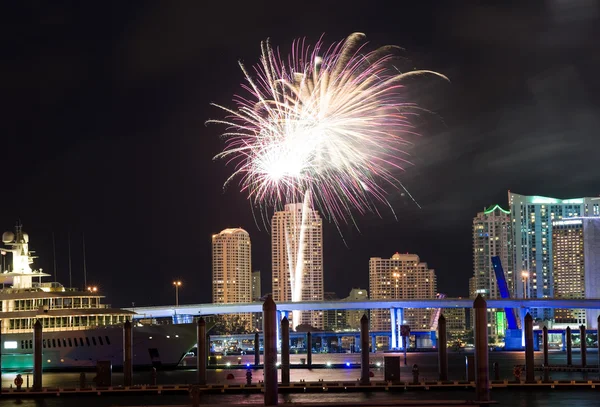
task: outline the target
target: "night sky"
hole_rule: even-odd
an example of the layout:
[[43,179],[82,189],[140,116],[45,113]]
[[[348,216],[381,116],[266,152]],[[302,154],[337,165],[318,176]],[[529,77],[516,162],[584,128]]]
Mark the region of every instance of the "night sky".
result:
[[255,224],[249,202],[234,186],[224,191],[223,184],[231,169],[211,159],[224,146],[218,136],[222,128],[204,125],[207,119],[223,117],[209,102],[229,104],[243,79],[237,60],[250,65],[258,61],[261,40],[268,38],[286,51],[294,38],[305,37],[313,43],[324,33],[327,44],[356,31],[365,32],[372,48],[388,44],[402,45],[405,68],[433,69],[449,76],[450,83],[431,78],[417,81],[409,86],[410,97],[431,113],[420,115],[417,125],[420,135],[409,150],[414,165],[399,177],[423,208],[398,191],[389,195],[398,220],[389,211],[357,218],[360,231],[346,226],[342,231],[346,245],[333,224],[324,223],[324,289],[345,297],[352,287],[368,288],[368,258],[389,257],[397,251],[416,253],[437,272],[439,290],[453,296],[468,295],[468,278],[472,275],[471,224],[474,214],[493,203],[507,207],[507,192],[558,197],[598,196],[600,190],[597,155],[600,147],[600,2],[553,0],[496,6],[481,1],[445,2],[329,2],[205,1],[75,2],[71,5],[40,1],[4,2],[2,6],[0,82],[1,118],[0,165],[4,173],[0,200],[0,228],[10,231],[20,218],[39,257],[35,264],[52,273],[52,231],[56,235],[58,280],[68,284],[67,232],[71,234],[74,285],[82,287],[81,235],[86,234],[88,282],[99,284],[109,303],[121,306],[175,303],[172,280],[181,278],[180,303],[211,302],[211,235],[227,227],[244,227],[252,237],[253,268],[263,271],[263,293],[270,292],[270,235]]

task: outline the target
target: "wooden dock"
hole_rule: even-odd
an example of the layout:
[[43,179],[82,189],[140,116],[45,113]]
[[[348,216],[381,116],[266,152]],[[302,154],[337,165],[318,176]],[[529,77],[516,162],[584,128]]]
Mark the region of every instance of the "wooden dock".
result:
[[[196,388],[201,394],[257,394],[264,392],[263,383],[249,384],[223,384],[199,386],[186,384],[178,385],[146,385],[124,386],[94,387],[81,388],[73,387],[48,387],[41,390],[8,388],[2,389],[1,398],[26,398],[76,396],[94,396],[128,394],[180,394],[189,394],[192,388]],[[298,382],[287,385],[279,384],[279,393],[358,392],[394,392],[440,390],[470,390],[475,388],[475,382],[461,381],[423,381],[416,384],[409,382],[396,382],[374,381],[369,384],[361,384],[357,381],[337,381],[331,382],[320,381],[316,382]],[[489,386],[493,389],[527,388],[548,389],[572,388],[583,389],[600,389],[600,380],[559,380],[546,382],[540,381],[529,383],[510,381],[492,381]]]

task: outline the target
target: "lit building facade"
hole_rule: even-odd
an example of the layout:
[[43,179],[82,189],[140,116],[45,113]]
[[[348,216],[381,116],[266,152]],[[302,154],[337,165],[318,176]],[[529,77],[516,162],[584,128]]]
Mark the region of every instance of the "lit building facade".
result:
[[[252,302],[259,302],[262,296],[261,285],[261,272],[257,270],[252,272],[252,288],[251,286],[252,294]],[[262,331],[262,312],[260,313],[252,313],[252,330],[256,332],[258,331]]]
[[[508,287],[510,293],[514,288],[514,280],[512,246],[512,226],[509,211],[503,209],[498,205],[494,205],[477,214],[473,221],[472,229],[473,243],[473,276],[470,282],[470,295],[473,299],[479,294],[486,298],[500,298],[497,280],[491,258],[498,255],[501,261]],[[488,309],[488,336],[496,340],[504,336],[506,327],[504,310]]]
[[[514,270],[515,270],[514,289],[515,296],[521,298],[550,298],[554,297],[552,222],[575,217],[595,217],[600,216],[600,197],[561,199],[537,196],[525,196],[509,192],[508,197],[510,206],[513,235]],[[530,309],[535,319],[553,320],[553,309]]]
[[[324,329],[328,331],[339,331],[343,330],[347,328],[346,313],[344,310],[324,310],[323,313],[323,321]],[[339,298],[335,292],[324,292],[324,301],[339,301]]]
[[[364,314],[369,315],[367,310],[346,310],[346,319],[347,325],[349,330],[360,330],[360,321]],[[345,299],[345,301],[360,301],[368,299],[368,290],[359,288],[353,288]]]
[[[308,208],[303,217],[303,204],[289,204],[284,206],[284,210],[275,212],[272,221],[272,290],[274,302],[292,301],[292,290],[290,280],[290,268],[295,269],[301,243],[301,232],[304,227],[303,247],[302,251],[303,259],[301,301],[321,301],[324,297],[323,277],[322,232],[322,221],[318,211]],[[301,324],[323,329],[323,311],[311,311],[298,313],[300,321],[292,321],[290,326],[295,327]]]
[[[371,299],[435,299],[437,291],[435,271],[428,267],[427,263],[421,262],[419,256],[415,254],[402,254],[396,253],[389,259],[371,258],[369,265],[369,290]],[[429,330],[431,326],[431,319],[432,309],[416,309],[406,308],[404,312],[404,320],[398,323],[409,325],[412,330]],[[391,324],[390,310],[371,310],[370,329],[374,331],[389,331]]]
[[[579,218],[554,221],[552,225],[553,280],[555,298],[581,299],[586,298],[600,298],[600,218],[596,217]],[[598,310],[570,309],[555,309],[554,322],[558,324],[570,324],[575,328],[581,325],[585,325],[589,328],[597,328]]]
[[[213,282],[212,287],[213,303],[247,303],[252,301],[251,244],[249,234],[241,228],[228,228],[212,236],[212,270]],[[252,316],[246,312],[230,318],[238,317],[250,327]]]
[[252,272],[252,285],[251,283],[252,300],[253,302],[260,301],[261,295],[262,297],[261,290],[261,272],[257,270]]
[[443,310],[443,314],[446,319],[446,323],[448,339],[450,341],[454,341],[462,338],[465,336],[466,328],[466,309],[462,308],[448,308]]

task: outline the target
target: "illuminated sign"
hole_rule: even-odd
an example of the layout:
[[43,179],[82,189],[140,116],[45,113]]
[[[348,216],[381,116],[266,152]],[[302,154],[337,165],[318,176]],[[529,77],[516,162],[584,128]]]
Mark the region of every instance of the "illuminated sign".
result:
[[496,318],[497,334],[501,334],[504,335],[506,329],[505,320],[505,316],[504,312],[496,312]]
[[17,341],[4,341],[4,349],[17,349],[18,343],[17,345]]

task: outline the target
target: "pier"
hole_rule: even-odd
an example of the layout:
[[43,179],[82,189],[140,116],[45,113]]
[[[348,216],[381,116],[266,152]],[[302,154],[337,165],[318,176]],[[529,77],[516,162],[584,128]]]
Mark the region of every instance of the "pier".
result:
[[[42,386],[42,368],[35,368],[33,386],[18,386],[2,389],[2,398],[90,396],[114,395],[114,394],[263,394],[265,405],[277,405],[278,394],[336,392],[406,392],[407,391],[461,390],[473,393],[473,402],[483,405],[493,399],[490,392],[503,389],[531,388],[549,391],[553,389],[578,388],[578,389],[595,389],[600,386],[600,377],[597,376],[600,354],[586,361],[584,354],[579,355],[579,365],[574,365],[571,354],[571,366],[550,362],[547,330],[543,330],[543,355],[538,355],[538,364],[535,359],[533,326],[528,313],[525,318],[526,351],[511,353],[525,355],[525,363],[514,363],[514,371],[508,375],[504,366],[503,375],[497,362],[490,366],[490,358],[486,335],[476,329],[487,326],[486,310],[489,305],[479,296],[473,304],[478,313],[475,318],[475,354],[457,355],[446,351],[445,320],[443,314],[439,316],[437,336],[439,345],[445,348],[435,353],[411,353],[409,359],[416,362],[424,357],[432,358],[437,362],[438,371],[420,370],[418,362],[401,368],[400,355],[387,353],[381,356],[383,362],[372,363],[377,354],[370,352],[368,341],[371,336],[366,315],[361,320],[360,359],[336,364],[313,362],[307,365],[290,364],[290,335],[286,327],[282,331],[286,343],[281,346],[281,364],[277,360],[278,305],[269,299],[264,304],[265,362],[260,366],[240,363],[236,365],[209,365],[206,363],[206,352],[201,352],[203,360],[197,360],[194,378],[190,383],[168,384],[160,382],[155,371],[148,373],[143,383],[137,383],[130,368],[131,324],[127,323],[123,328],[123,355],[126,363],[122,383],[113,384],[112,373],[99,364],[95,383],[88,384],[83,375],[79,386]],[[309,372],[340,370],[355,371],[342,380],[293,380],[289,372],[307,368]],[[202,318],[198,320],[198,344],[204,350],[207,342],[206,324]],[[212,384],[206,370],[219,371],[223,378]],[[464,366],[459,378],[455,375],[457,361],[464,357]],[[555,374],[578,374],[580,377],[567,379],[550,377]],[[36,345],[36,360],[41,359],[44,349]],[[41,327],[36,328],[36,338],[43,336]],[[108,376],[107,384],[101,384],[101,375]],[[348,380],[348,376],[355,376],[354,380]],[[539,356],[542,356],[543,363],[539,363]],[[449,364],[455,368],[449,371]]]

